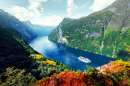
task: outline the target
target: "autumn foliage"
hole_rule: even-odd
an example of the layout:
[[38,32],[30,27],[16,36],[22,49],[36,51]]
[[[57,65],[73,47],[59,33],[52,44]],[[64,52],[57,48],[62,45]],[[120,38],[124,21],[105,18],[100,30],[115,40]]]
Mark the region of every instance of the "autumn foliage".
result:
[[48,63],[52,65],[57,65],[55,64],[57,63],[52,60],[50,60],[39,54],[32,54],[30,55],[34,60],[35,58],[37,62],[39,62]]
[[123,72],[127,72],[125,71],[129,72],[130,66],[130,62],[124,62],[121,60],[118,60],[111,62],[108,64],[107,65],[106,69],[105,67],[104,70],[105,71],[108,73],[112,73]]
[[37,82],[35,85],[36,86],[36,85],[45,86],[85,86],[90,85],[88,86],[101,85],[107,85],[112,86],[113,84],[109,78],[110,77],[104,76],[103,76],[99,74],[92,76],[94,75],[84,73],[83,75],[83,73],[79,75],[78,74],[77,72],[62,72],[62,73],[55,75],[56,74],[52,75],[54,76],[48,77],[45,79],[38,81]]
[[130,62],[125,62],[121,60],[117,60],[112,62],[111,62],[108,64],[102,65],[106,67],[105,68],[103,67],[102,69],[98,70],[95,68],[88,67],[89,70],[85,70],[83,73],[81,70],[77,70],[77,72],[74,71],[70,71],[72,72],[66,70],[57,74],[55,73],[49,77],[44,77],[40,80],[36,80],[36,82],[35,83],[35,78],[30,74],[32,73],[25,74],[25,70],[17,69],[12,68],[14,67],[8,67],[4,73],[0,75],[0,81],[0,85],[5,86],[9,86],[16,85],[20,86],[24,85],[41,86],[130,86]]
[[8,67],[6,70],[6,72],[4,72],[1,74],[0,75],[0,86],[24,86],[25,84],[25,86],[30,84],[36,81],[35,77],[32,76],[31,73],[25,74],[25,70],[18,69],[14,69],[14,67]]
[[69,71],[62,72],[58,74],[54,74],[50,77],[43,78],[43,79],[38,81],[34,84],[31,86],[35,85],[34,86],[40,85],[38,86],[95,86],[93,85],[102,86],[126,86],[130,85],[129,82],[130,84],[130,63],[128,62],[124,62],[121,60],[116,60],[118,61],[111,62],[108,64],[107,65],[103,70],[105,71],[101,72],[97,71],[93,68],[90,68],[90,70],[86,71],[82,73],[82,72],[78,70],[77,72],[67,72]]

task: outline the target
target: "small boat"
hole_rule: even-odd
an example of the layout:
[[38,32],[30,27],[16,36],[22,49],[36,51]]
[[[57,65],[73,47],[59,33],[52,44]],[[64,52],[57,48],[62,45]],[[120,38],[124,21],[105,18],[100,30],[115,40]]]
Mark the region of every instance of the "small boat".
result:
[[91,63],[91,61],[87,58],[81,56],[77,58],[82,61],[87,63]]

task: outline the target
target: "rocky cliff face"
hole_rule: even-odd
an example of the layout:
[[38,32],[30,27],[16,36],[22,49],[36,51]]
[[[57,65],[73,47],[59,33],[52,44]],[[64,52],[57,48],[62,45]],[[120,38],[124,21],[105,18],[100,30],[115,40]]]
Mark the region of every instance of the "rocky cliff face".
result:
[[98,33],[94,31],[92,33],[88,33],[84,36],[87,38],[98,36],[99,36],[99,33]]
[[74,48],[76,47],[79,49],[91,52],[96,53],[110,57],[126,60],[130,60],[128,52],[128,47],[125,46],[130,46],[130,41],[127,40],[130,40],[130,0],[116,0],[113,4],[101,11],[96,12],[89,15],[89,16],[74,20],[74,19],[65,18],[60,24],[57,28],[50,33],[49,38],[55,41],[59,42],[58,40],[59,38],[58,33],[59,35],[60,31],[58,28],[60,27],[62,31],[62,36],[66,38],[68,40],[68,44],[64,44],[66,45]]
[[[108,27],[112,27],[114,30],[121,29],[122,32],[130,28],[130,0],[117,0],[117,1],[112,4],[112,5],[105,9],[105,10],[109,10],[109,11],[113,12],[113,14],[110,21],[109,22],[107,26]],[[122,28],[119,28],[120,27]]]

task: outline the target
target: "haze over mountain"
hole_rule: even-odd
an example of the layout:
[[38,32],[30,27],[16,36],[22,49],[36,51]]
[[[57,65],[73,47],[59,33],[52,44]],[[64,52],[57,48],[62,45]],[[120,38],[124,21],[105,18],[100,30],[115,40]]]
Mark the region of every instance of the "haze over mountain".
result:
[[33,24],[29,21],[23,21],[23,22],[34,30],[36,31],[34,32],[36,32],[38,36],[48,36],[51,31],[55,28],[57,27],[51,26],[40,26],[42,25]]
[[21,34],[25,40],[31,39],[37,37],[37,34],[36,36],[35,31],[25,24],[20,21],[16,18],[8,13],[3,11],[4,10],[0,10],[0,18],[1,22],[0,20],[0,25],[11,27],[15,29],[16,30],[21,33]]
[[130,56],[128,52],[129,51],[130,41],[130,0],[116,0],[113,4],[101,11],[96,12],[89,15],[90,16],[80,18],[78,19],[74,19],[66,18],[61,22],[57,28],[50,33],[49,38],[55,41],[66,45],[71,47],[87,51],[103,55],[110,57],[115,58],[126,60],[130,60]]
[[35,37],[41,36],[45,36],[46,35],[47,36],[54,27],[52,26],[53,27],[49,26],[45,26],[35,25],[31,24],[28,20],[28,22],[23,22],[25,23],[22,22],[18,19],[12,15],[8,13],[3,11],[3,10],[0,9],[0,25],[1,25],[14,28],[16,30],[21,33],[22,37],[27,41],[30,39],[37,38]]

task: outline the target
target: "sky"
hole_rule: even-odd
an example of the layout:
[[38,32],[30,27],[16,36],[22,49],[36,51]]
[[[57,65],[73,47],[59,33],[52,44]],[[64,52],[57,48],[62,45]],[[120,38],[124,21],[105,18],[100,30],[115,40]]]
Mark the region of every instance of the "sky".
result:
[[70,18],[75,19],[85,16],[87,16],[92,13],[98,11],[102,10],[103,9],[112,4],[112,3],[117,0],[0,0],[1,6],[0,4],[0,9],[2,9],[7,12],[11,14],[17,18],[21,21],[28,21],[28,19],[31,23],[40,25],[49,26],[55,26],[59,25],[60,22],[66,17]]

